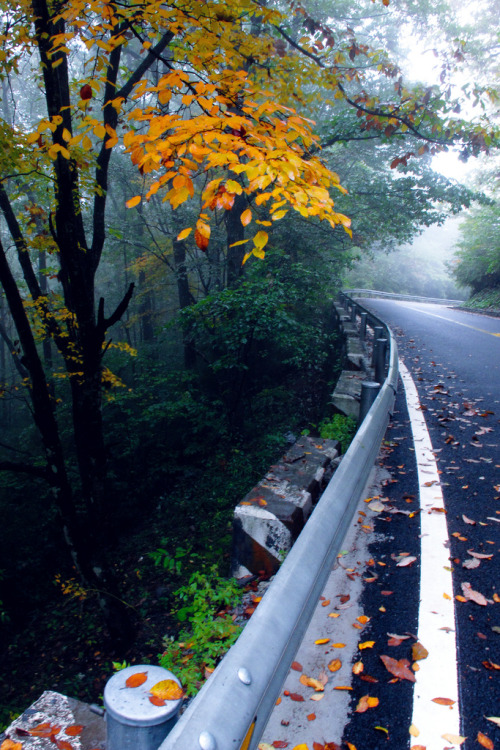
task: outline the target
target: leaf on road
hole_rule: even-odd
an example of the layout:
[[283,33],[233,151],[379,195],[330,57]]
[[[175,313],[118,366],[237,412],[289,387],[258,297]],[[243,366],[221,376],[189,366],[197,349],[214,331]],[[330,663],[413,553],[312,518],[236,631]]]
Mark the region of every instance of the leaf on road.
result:
[[491,739],[487,736],[481,732],[478,732],[477,737],[477,741],[484,747],[488,750],[494,750],[494,745]]
[[146,682],[147,678],[147,672],[139,672],[133,674],[126,680],[125,684],[127,688],[135,688],[140,686]]
[[412,645],[412,657],[413,661],[417,661],[425,659],[429,654],[428,650],[418,641]]
[[340,659],[333,659],[328,665],[328,667],[329,671],[334,672],[338,671],[341,667],[342,663]]
[[67,736],[76,736],[80,735],[83,730],[83,725],[72,725],[67,727],[64,731]]
[[385,510],[385,505],[381,502],[378,500],[374,500],[368,504],[368,508],[373,511],[376,512],[381,512]]
[[359,661],[353,665],[352,670],[353,674],[357,675],[363,672],[364,668],[364,666],[363,662]]
[[399,561],[396,565],[398,567],[404,567],[409,566],[418,559],[414,556],[408,556]]
[[463,521],[468,524],[471,525],[475,525],[476,523],[477,522],[469,518],[465,515],[463,513],[462,517]]
[[480,560],[474,557],[472,557],[465,560],[462,564],[462,566],[467,569],[474,569],[480,566]]
[[467,582],[462,582],[461,586],[464,597],[468,600],[473,601],[479,605],[484,606],[488,604],[487,600],[481,593],[476,591],[472,589],[471,585]]
[[500,665],[495,663],[490,660],[489,660],[481,662],[486,669],[493,670],[500,670]]
[[7,738],[2,743],[0,747],[0,750],[22,750],[22,743],[13,741],[11,739]]
[[291,669],[297,671],[301,672],[303,668],[301,664],[299,662],[295,661],[293,661],[291,665]]
[[323,699],[325,694],[323,693],[325,692],[315,692],[310,696],[310,700],[317,701],[319,701]]
[[339,648],[344,648],[346,644],[339,642],[338,643],[334,643],[332,644],[332,648],[336,648],[341,649]]
[[362,713],[366,712],[369,708],[373,708],[379,705],[379,699],[371,696],[366,695],[361,697],[356,707],[355,712]]
[[315,640],[315,645],[323,645],[330,642],[330,638],[322,638],[320,639]]
[[306,686],[314,688],[315,691],[320,692],[324,691],[324,684],[317,679],[308,676],[303,674],[300,678],[299,682]]
[[304,699],[302,695],[295,693],[290,693],[290,696],[291,700],[298,702],[304,701]]
[[290,742],[281,740],[275,740],[277,741],[273,741],[272,746],[274,748],[278,748],[276,749],[283,748],[287,748]]
[[461,745],[465,742],[466,738],[466,737],[463,736],[448,733],[441,735],[443,739],[452,744],[460,746]]
[[358,647],[361,651],[362,650],[369,648],[373,648],[375,641],[367,641],[360,643]]
[[406,659],[397,660],[391,657],[384,655],[380,655],[380,658],[389,672],[400,679],[405,679],[412,682],[416,681],[415,675],[408,667],[408,663]]
[[493,557],[493,553],[487,553],[489,554],[482,553],[478,553],[470,549],[466,551],[468,552],[468,554],[475,558],[480,559],[490,559]]
[[414,737],[418,737],[420,734],[420,730],[413,724],[411,724],[409,730],[409,734]]
[[484,717],[489,721],[490,721],[494,723],[498,726],[500,727],[500,717],[497,717],[491,716],[489,717]]
[[310,715],[309,713],[306,717],[308,721],[312,721],[316,719],[316,714],[312,713]]
[[455,701],[451,699],[442,697],[437,697],[433,699],[432,700],[432,701],[440,705],[447,706],[451,706],[455,704]]

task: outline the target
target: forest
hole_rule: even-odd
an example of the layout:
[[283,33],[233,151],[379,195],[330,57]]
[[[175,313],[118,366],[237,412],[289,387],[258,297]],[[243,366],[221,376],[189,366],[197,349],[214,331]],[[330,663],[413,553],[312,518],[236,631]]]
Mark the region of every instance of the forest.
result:
[[[5,724],[47,688],[95,702],[112,670],[127,662],[178,663],[189,689],[194,692],[238,631],[224,613],[242,593],[228,575],[232,509],[295,435],[332,426],[329,397],[341,367],[342,346],[330,305],[356,261],[383,258],[454,215],[466,214],[452,271],[458,284],[486,297],[500,285],[498,238],[498,115],[496,13],[494,0],[479,0],[467,10],[448,0],[269,0],[167,0],[0,0],[1,153],[0,162],[0,505],[4,537],[0,550],[0,723]],[[477,179],[466,184],[437,172],[434,160],[446,151],[477,164]],[[178,645],[187,632],[193,637],[189,654]],[[419,55],[434,60],[429,75]]]

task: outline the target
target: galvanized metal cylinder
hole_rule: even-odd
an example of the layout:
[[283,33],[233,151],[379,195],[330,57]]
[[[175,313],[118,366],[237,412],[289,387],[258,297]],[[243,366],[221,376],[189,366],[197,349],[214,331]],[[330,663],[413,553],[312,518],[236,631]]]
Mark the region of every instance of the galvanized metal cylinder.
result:
[[357,307],[356,303],[353,302],[351,308],[350,314],[351,318],[351,322],[354,324],[356,321],[356,317]]
[[375,326],[373,329],[374,337],[373,342],[372,359],[371,366],[375,368],[376,347],[376,343],[379,338],[382,338],[384,330],[382,326]]
[[379,338],[376,340],[374,370],[375,381],[381,384],[384,382],[386,375],[385,368],[386,370],[386,365],[387,339],[383,338]]
[[366,337],[367,315],[369,315],[365,312],[361,312],[360,315],[361,320],[360,327],[360,331],[359,333],[361,341],[364,341]]
[[[104,703],[106,711],[107,739],[106,750],[157,750],[176,722],[181,700],[167,700],[164,705],[155,705],[151,700],[151,688],[165,680],[173,680],[180,686],[179,680],[169,671],[158,666],[146,665],[136,665],[124,669],[113,675],[107,683],[104,690]],[[137,674],[146,674],[146,680],[136,687],[127,687],[127,680]]]
[[361,386],[360,409],[358,424],[358,427],[363,422],[368,412],[375,400],[381,388],[381,383],[370,381],[364,381]]

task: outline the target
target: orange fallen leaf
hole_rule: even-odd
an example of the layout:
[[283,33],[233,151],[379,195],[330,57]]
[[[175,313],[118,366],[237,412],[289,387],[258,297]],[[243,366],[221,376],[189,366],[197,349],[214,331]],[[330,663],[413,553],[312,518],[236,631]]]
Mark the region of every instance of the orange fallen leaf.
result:
[[312,721],[316,719],[316,715],[313,713],[310,714],[306,716],[306,717],[308,721]]
[[13,741],[11,739],[7,738],[2,743],[0,747],[0,750],[22,750],[22,743]]
[[147,678],[147,672],[138,672],[140,673],[135,673],[128,677],[125,683],[127,688],[135,688],[140,686],[146,682]]
[[35,737],[51,738],[58,734],[62,728],[60,726],[52,725],[48,722],[45,722],[40,724],[29,730],[29,734]]
[[353,674],[357,675],[363,672],[364,668],[364,666],[363,662],[359,661],[353,665],[352,670]]
[[349,750],[357,750],[355,745],[349,742],[347,743],[348,749]]
[[346,647],[344,643],[337,642],[339,643],[334,643],[332,644],[332,648],[338,648],[338,649]]
[[295,693],[290,693],[290,699],[297,702],[301,702],[305,700],[304,699],[302,695]]
[[323,607],[325,607],[329,605],[330,603],[330,599],[323,601],[321,605]]
[[370,708],[378,706],[379,702],[378,698],[366,695],[362,696],[357,705],[355,712],[360,713],[364,713]]
[[314,642],[316,646],[317,645],[323,645],[330,642],[330,638],[321,638],[323,639],[318,639]]
[[290,742],[277,740],[272,743],[272,747],[278,749],[287,748]]
[[467,600],[464,596],[458,595],[456,595],[455,598],[457,601],[465,603]]
[[391,657],[384,655],[380,655],[380,658],[389,672],[400,679],[405,679],[412,682],[416,681],[414,673],[408,669],[406,660],[397,660]]
[[175,680],[167,679],[168,680],[163,680],[155,684],[150,690],[151,695],[164,701],[177,700],[181,699],[185,693],[182,688]]
[[494,745],[492,741],[489,737],[485,735],[481,732],[478,732],[477,737],[477,741],[484,747],[488,750],[494,750]]
[[336,686],[335,685],[334,690],[344,690],[351,691],[354,689],[350,686],[345,686],[341,685],[343,686]]
[[67,740],[56,739],[55,741],[56,747],[60,750],[74,750],[74,749],[70,742],[66,741]]
[[291,663],[291,669],[297,671],[301,672],[303,668],[301,664],[299,662],[295,661]]
[[80,735],[83,729],[83,725],[71,725],[64,730],[66,735],[69,736],[76,736]]
[[366,624],[368,621],[369,623],[370,618],[365,615],[362,615],[357,618],[357,620],[362,624]]
[[427,750],[426,746],[418,745],[412,745],[410,749],[411,750]]
[[455,705],[455,701],[451,699],[442,697],[438,697],[433,699],[432,700],[432,701],[440,705],[449,706]]
[[152,695],[148,697],[150,702],[151,703],[156,706],[162,706],[166,705],[166,701],[164,699],[160,698],[157,696]]
[[328,665],[328,667],[329,671],[334,672],[338,671],[341,667],[342,663],[340,659],[333,659]]
[[327,617],[336,618],[340,617],[340,613],[329,613]]
[[366,641],[364,642],[359,644],[358,648],[361,650],[374,647],[375,641]]
[[315,691],[320,692],[324,691],[324,684],[317,679],[308,676],[303,674],[298,681],[306,686],[313,687]]

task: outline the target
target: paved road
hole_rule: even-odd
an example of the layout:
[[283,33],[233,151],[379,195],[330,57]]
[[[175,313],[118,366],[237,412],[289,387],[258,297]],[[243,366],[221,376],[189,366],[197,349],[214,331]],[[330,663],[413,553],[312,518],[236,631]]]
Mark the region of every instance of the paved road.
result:
[[[445,513],[420,512],[427,468],[418,470],[404,388],[399,388],[394,418],[381,454],[382,485],[378,490],[384,511],[363,499],[345,549],[297,657],[301,670],[291,670],[283,694],[263,737],[264,747],[296,747],[360,750],[403,750],[410,747],[437,750],[459,747],[478,750],[481,746],[500,749],[500,727],[485,717],[500,717],[500,674],[499,507],[500,320],[430,305],[366,299],[365,304],[390,324],[397,337],[399,352],[416,385],[439,470]],[[426,699],[459,697],[454,707],[438,704],[439,740],[426,745],[416,723],[412,728],[414,696],[421,688],[425,661],[414,663],[412,648],[422,625],[422,607],[433,584],[419,587],[423,548],[433,544],[427,530],[427,516],[440,516],[449,538],[434,544],[445,554],[445,565],[437,562],[436,583],[439,598],[451,607],[450,627],[441,628],[452,645],[453,670],[457,669],[458,696],[427,694]],[[415,683],[388,672],[381,656],[422,666],[421,681]],[[304,676],[327,680],[321,700],[310,702],[317,691],[300,678]],[[444,566],[449,572],[449,593],[443,589],[438,574]],[[435,644],[427,642],[429,659],[436,656]],[[352,665],[361,662],[364,670],[353,676]],[[446,643],[439,656],[446,671]],[[438,490],[434,478],[429,483],[431,494]],[[331,639],[323,646],[315,643],[323,637]],[[374,700],[363,710],[367,695]],[[405,557],[416,560],[405,566]]]

